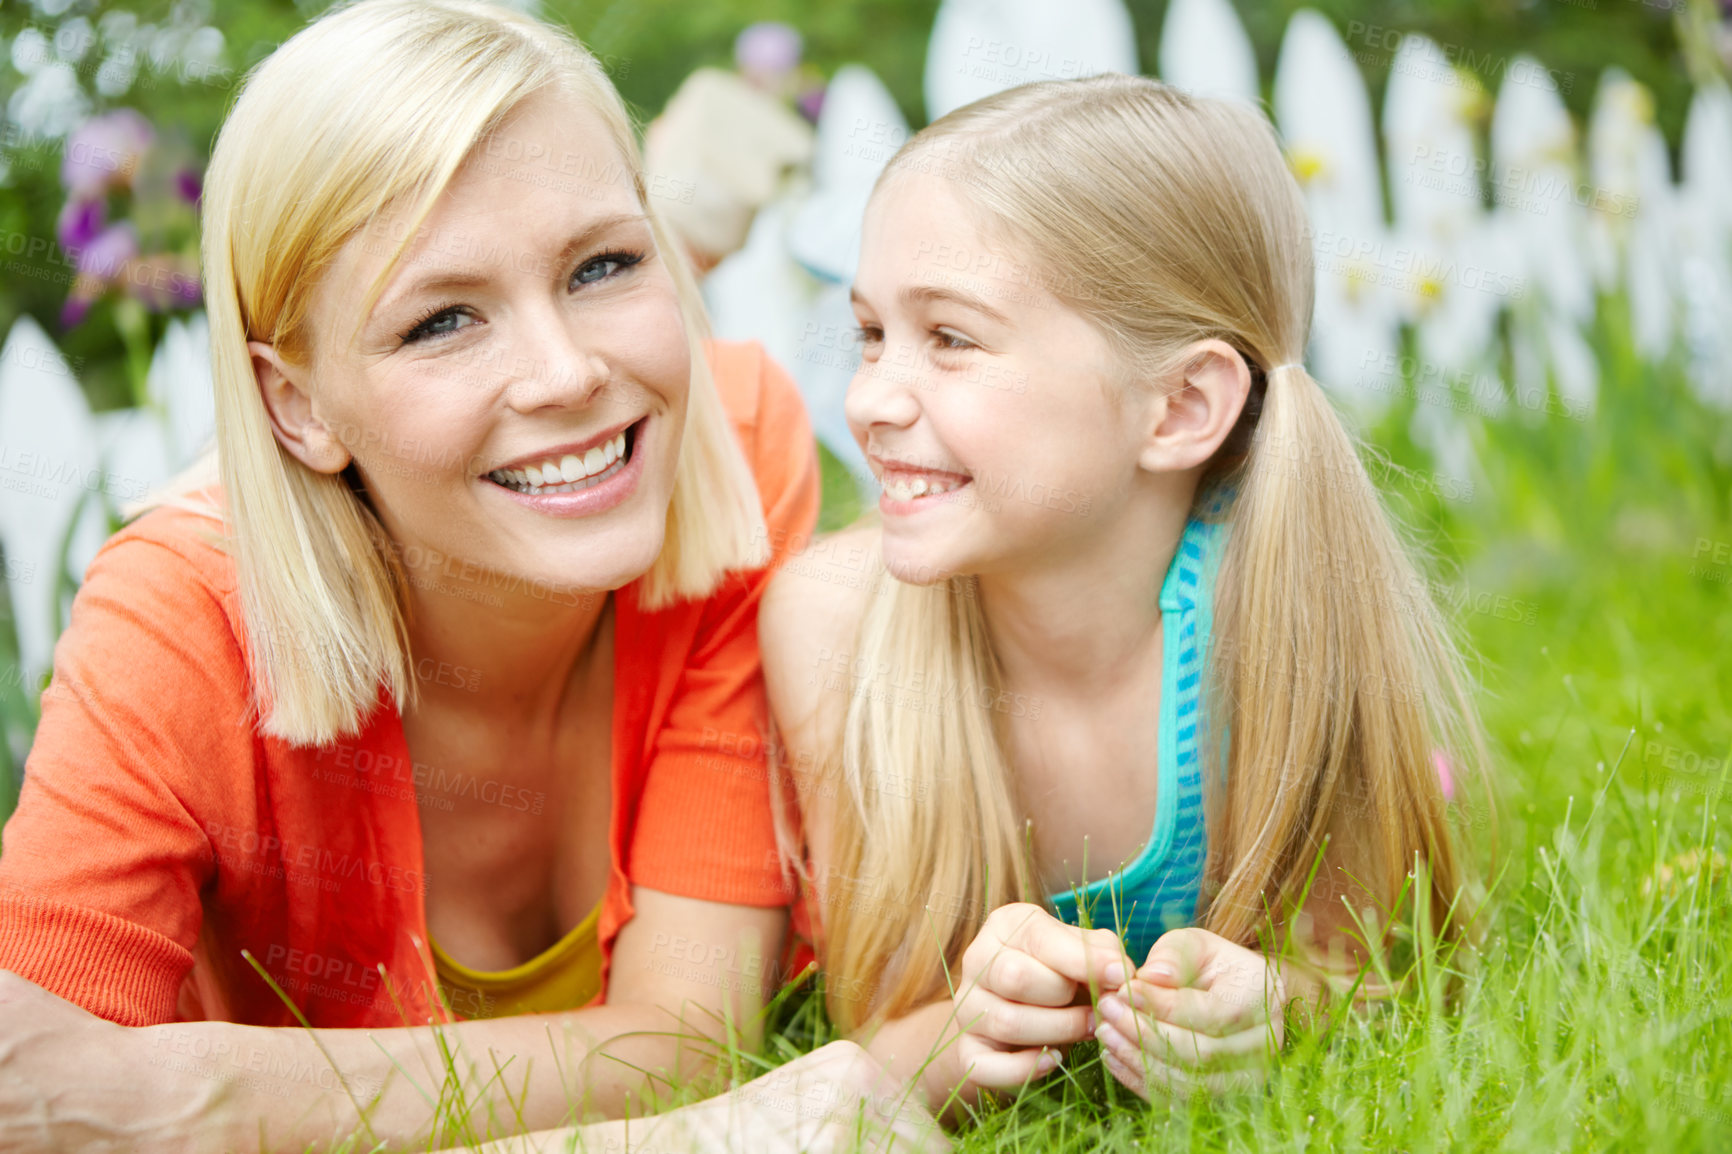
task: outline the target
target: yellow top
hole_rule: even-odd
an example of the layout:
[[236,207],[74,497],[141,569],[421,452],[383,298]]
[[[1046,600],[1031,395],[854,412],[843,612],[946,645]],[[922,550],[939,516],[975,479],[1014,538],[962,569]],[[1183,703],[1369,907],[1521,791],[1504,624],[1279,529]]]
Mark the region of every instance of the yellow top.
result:
[[476,971],[456,962],[429,938],[440,988],[453,1011],[471,1019],[578,1009],[589,1002],[601,988],[601,953],[597,931],[601,905],[599,901],[583,921],[547,950],[519,966],[503,971]]

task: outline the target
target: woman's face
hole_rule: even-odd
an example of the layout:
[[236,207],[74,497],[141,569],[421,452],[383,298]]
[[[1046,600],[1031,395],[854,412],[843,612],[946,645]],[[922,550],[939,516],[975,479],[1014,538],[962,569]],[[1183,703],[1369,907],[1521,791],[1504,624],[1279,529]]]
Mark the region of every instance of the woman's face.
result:
[[868,206],[853,302],[862,342],[862,363],[847,392],[846,411],[851,429],[883,487],[883,559],[893,575],[906,582],[927,583],[951,574],[1007,573],[1079,552],[1108,532],[1135,494],[1145,429],[1134,396],[1118,404],[1112,398],[1125,390],[1104,334],[1034,281],[1021,254],[982,233],[946,178],[910,170],[889,177]]
[[576,604],[575,590],[616,589],[648,570],[661,550],[686,412],[691,363],[679,299],[620,155],[597,114],[560,95],[546,91],[526,101],[463,165],[409,245],[370,312],[362,316],[365,295],[407,229],[406,212],[387,213],[349,239],[312,301],[311,388],[314,412],[348,452],[408,567],[443,585],[478,585],[506,596],[519,589],[555,603]]

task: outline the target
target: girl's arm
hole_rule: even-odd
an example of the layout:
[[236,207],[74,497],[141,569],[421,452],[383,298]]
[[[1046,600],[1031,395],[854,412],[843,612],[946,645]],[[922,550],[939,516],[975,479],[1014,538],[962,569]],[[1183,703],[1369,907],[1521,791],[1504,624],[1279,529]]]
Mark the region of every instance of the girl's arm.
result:
[[[984,1088],[1013,1089],[1054,1069],[1061,1050],[1089,1035],[1088,985],[1118,987],[1128,971],[1116,935],[1104,930],[1079,931],[1036,906],[1017,904],[995,910],[961,960],[953,993],[903,1016],[855,1032],[854,1038],[895,1076],[920,1094],[928,1109],[951,1115],[959,1103],[974,1104]],[[820,542],[781,569],[766,594],[758,626],[771,709],[798,794],[806,860],[815,877],[832,878],[833,804],[847,795],[846,786],[817,776],[832,760],[824,754],[826,712],[839,703],[825,700],[825,684],[838,661],[845,670],[871,582],[857,579],[872,570],[854,560],[874,553],[873,529],[854,528]]]
[[1056,1069],[1070,1046],[1088,1037],[1092,1027],[1091,992],[1121,988],[1127,969],[1117,938],[1110,930],[1080,930],[1061,921],[1039,906],[1016,902],[993,911],[961,959],[953,997],[933,1003],[855,1036],[873,1056],[920,1094],[928,1110],[953,1120],[964,1106],[975,1106],[983,1089],[1014,1091]]

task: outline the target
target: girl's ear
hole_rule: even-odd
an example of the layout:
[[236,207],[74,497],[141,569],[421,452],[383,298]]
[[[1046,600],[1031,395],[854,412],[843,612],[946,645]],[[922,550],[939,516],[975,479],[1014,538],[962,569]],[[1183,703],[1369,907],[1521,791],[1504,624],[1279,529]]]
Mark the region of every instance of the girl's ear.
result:
[[248,348],[263,402],[271,419],[273,434],[286,451],[314,471],[334,474],[346,467],[350,460],[349,451],[315,413],[312,398],[306,387],[306,369],[286,360],[274,346],[260,341],[248,341]]
[[1208,463],[1234,427],[1250,392],[1251,376],[1249,367],[1241,354],[1221,339],[1210,339],[1194,343],[1185,350],[1180,369],[1158,387],[1163,390],[1148,410],[1149,424],[1138,464],[1152,472],[1184,471]]

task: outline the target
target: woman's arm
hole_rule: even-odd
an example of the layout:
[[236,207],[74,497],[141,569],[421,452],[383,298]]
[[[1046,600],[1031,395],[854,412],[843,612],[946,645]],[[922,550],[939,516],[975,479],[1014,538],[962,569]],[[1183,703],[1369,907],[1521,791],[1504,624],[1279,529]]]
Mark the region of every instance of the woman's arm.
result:
[[[639,889],[634,892],[635,917],[620,931],[607,1004],[578,1011],[379,1030],[266,1028],[223,1022],[182,1022],[128,1029],[105,1021],[10,974],[0,984],[0,1017],[6,1022],[0,1052],[9,1076],[0,1080],[0,1150],[62,1148],[141,1151],[300,1150],[359,1132],[386,1150],[425,1149],[434,1142],[553,1128],[586,1118],[644,1111],[671,1079],[685,1085],[709,1076],[723,1044],[753,1047],[784,929],[785,910],[726,906]],[[441,1133],[436,1115],[463,1120],[468,1130]]]
[[[807,1054],[723,1095],[641,1121],[594,1123],[575,1129],[579,1150],[641,1150],[669,1154],[686,1151],[703,1154],[729,1150],[754,1154],[841,1154],[858,1150],[936,1152],[951,1148],[941,1129],[902,1084],[856,1044],[840,1040]],[[525,1154],[565,1150],[574,1130],[541,1132],[480,1147],[475,1154]]]

